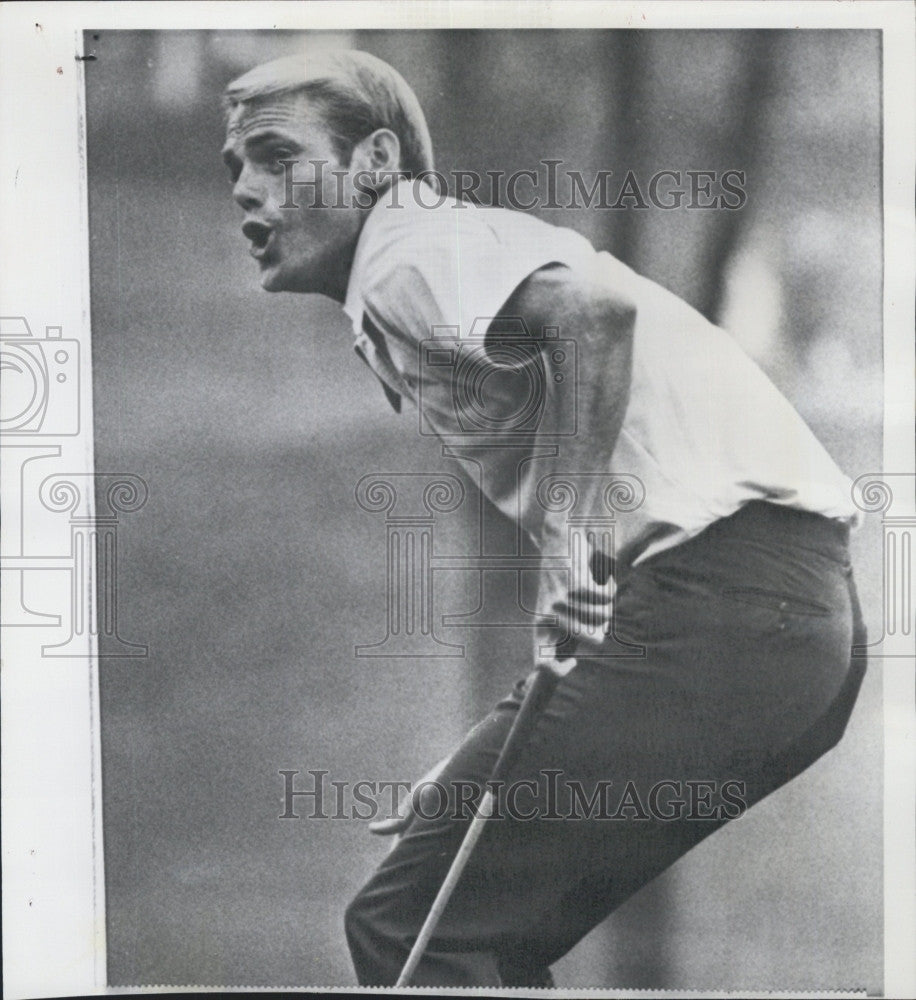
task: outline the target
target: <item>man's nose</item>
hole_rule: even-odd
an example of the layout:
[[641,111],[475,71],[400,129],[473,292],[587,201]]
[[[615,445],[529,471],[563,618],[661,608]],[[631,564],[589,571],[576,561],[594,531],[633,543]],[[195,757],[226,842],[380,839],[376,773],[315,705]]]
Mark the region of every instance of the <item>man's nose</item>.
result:
[[233,188],[233,198],[246,212],[263,205],[265,196],[263,187],[246,165],[240,174]]

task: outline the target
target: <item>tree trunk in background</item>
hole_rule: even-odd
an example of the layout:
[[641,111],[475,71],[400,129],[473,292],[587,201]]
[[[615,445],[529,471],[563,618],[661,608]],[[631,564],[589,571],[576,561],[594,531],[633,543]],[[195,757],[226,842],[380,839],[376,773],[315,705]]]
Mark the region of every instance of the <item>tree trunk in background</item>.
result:
[[[739,86],[735,90],[735,104],[741,110],[731,134],[731,162],[753,179],[758,162],[763,112],[761,105],[770,99],[773,85],[773,69],[780,57],[778,31],[749,31],[741,34],[739,44],[746,48],[743,56],[744,68],[738,79]],[[725,287],[726,271],[730,259],[737,248],[748,221],[744,212],[724,210],[717,212],[708,247],[709,266],[704,273],[706,280],[698,295],[699,310],[714,323],[720,319]]]

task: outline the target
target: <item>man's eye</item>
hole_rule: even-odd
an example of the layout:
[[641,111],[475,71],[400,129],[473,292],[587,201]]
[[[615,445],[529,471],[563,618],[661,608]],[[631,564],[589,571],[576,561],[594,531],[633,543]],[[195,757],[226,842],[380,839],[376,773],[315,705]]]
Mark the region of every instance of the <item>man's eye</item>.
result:
[[280,148],[273,152],[270,159],[270,169],[276,173],[281,174],[286,170],[286,165],[280,161],[286,160],[286,161],[295,159],[293,152],[287,149]]

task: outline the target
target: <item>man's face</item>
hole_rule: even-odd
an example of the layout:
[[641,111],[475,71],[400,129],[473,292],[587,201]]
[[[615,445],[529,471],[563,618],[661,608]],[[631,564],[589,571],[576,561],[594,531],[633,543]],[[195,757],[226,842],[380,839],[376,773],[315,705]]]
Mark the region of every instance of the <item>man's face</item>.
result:
[[[364,212],[355,204],[350,176],[337,178],[331,171],[350,171],[342,164],[322,120],[302,95],[283,95],[239,106],[230,115],[223,155],[233,181],[233,197],[245,212],[242,231],[250,243],[250,253],[259,263],[262,288],[270,291],[319,292],[342,300]],[[292,200],[298,207],[280,207],[287,203],[286,169],[280,160],[298,160],[288,168],[295,183]],[[320,187],[302,185],[316,180]]]

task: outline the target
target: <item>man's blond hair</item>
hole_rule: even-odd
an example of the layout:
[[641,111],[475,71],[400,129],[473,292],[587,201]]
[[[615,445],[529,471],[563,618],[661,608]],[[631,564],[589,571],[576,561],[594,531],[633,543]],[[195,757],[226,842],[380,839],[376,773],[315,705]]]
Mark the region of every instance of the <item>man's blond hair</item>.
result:
[[387,128],[397,135],[401,146],[401,168],[404,176],[411,177],[434,169],[432,145],[424,115],[415,94],[399,73],[381,59],[361,51],[341,49],[284,57],[258,66],[228,84],[224,97],[224,107],[230,116],[240,107],[287,95],[305,96],[321,117],[342,159],[348,160],[355,145],[377,129]]

